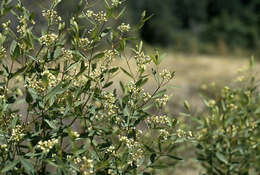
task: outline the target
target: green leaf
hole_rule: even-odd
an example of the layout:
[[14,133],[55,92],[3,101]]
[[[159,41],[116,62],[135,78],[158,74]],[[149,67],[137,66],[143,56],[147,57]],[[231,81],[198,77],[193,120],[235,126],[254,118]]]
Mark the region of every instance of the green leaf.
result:
[[156,153],[153,153],[152,155],[151,153],[150,160],[153,164],[157,155],[156,154]]
[[152,148],[149,146],[145,144],[144,143],[145,148],[150,152],[155,153],[156,151]]
[[119,83],[122,91],[124,94],[125,90],[124,86],[121,80]]
[[21,157],[19,158],[22,165],[28,173],[30,173],[34,172],[34,169],[32,163],[26,159],[25,159]]
[[184,106],[186,110],[190,111],[190,106],[187,100],[184,101]]
[[179,160],[184,160],[181,158],[176,156],[170,155],[165,155],[168,157],[172,159]]
[[11,162],[6,166],[4,166],[6,167],[2,169],[1,172],[2,173],[8,172],[8,171],[13,169],[17,164],[19,161],[20,160],[16,160]]
[[47,101],[52,97],[57,96],[55,95],[60,94],[66,91],[69,87],[70,83],[68,83],[64,86],[66,87],[63,87],[63,83],[61,81],[60,83],[49,91],[46,95],[44,99]]
[[104,53],[102,52],[103,53],[99,53],[94,56],[93,56],[92,60],[99,59],[103,57],[104,57]]
[[106,88],[112,85],[113,83],[113,81],[111,81],[107,83],[102,87],[105,88]]
[[10,55],[13,57],[15,51],[16,45],[17,47],[17,42],[14,40],[13,40],[10,46]]
[[45,118],[45,122],[53,129],[57,129],[57,128],[54,122],[50,121],[46,119]]
[[146,79],[140,79],[134,84],[138,87],[140,87],[144,85],[148,80],[148,78],[144,78]]
[[115,15],[115,19],[117,19],[121,16],[122,16],[126,9],[126,7],[124,7],[116,17]]
[[226,164],[228,164],[228,160],[226,158],[222,153],[218,152],[217,151],[216,156],[221,162],[222,162]]
[[27,67],[25,66],[19,69],[14,73],[11,73],[10,75],[10,79],[15,77],[20,74],[24,72],[24,69],[25,71]]
[[120,67],[120,68],[125,74],[134,79],[134,78],[129,72],[124,69],[125,68]]

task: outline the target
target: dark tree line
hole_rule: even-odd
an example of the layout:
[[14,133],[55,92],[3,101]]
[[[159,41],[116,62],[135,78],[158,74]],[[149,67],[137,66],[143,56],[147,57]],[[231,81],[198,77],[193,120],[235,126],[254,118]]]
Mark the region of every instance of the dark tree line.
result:
[[179,43],[188,44],[192,40],[196,40],[203,43],[217,43],[220,41],[224,43],[230,48],[237,47],[255,49],[260,47],[260,0],[180,0],[132,0],[127,3],[132,10],[131,13],[134,20],[136,20],[142,11],[145,10],[150,14],[154,14],[153,19],[145,25],[141,33],[142,38],[151,44],[159,44],[165,46],[177,45]]

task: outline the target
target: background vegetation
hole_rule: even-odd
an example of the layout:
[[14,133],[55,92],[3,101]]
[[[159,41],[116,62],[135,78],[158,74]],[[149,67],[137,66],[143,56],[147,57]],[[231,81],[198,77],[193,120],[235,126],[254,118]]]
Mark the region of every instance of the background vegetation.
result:
[[259,11],[260,5],[260,1],[256,0],[202,0],[198,1],[190,0],[164,0],[163,2],[158,0],[143,0],[142,1],[134,0],[128,2],[131,9],[132,19],[136,20],[141,11],[145,9],[149,14],[154,14],[153,20],[151,20],[146,24],[141,32],[141,37],[150,44],[158,44],[163,46],[172,47],[179,50],[187,52],[200,52],[205,53],[230,52],[230,49],[248,49],[256,53],[256,51],[260,46],[260,15]]

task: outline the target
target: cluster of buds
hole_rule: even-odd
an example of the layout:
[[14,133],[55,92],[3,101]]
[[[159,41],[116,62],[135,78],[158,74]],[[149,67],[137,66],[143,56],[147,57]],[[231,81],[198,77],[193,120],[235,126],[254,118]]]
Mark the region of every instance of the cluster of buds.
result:
[[110,116],[116,113],[117,107],[115,103],[116,101],[116,99],[113,93],[109,92],[105,92],[103,95],[104,101],[104,105],[103,103],[104,108],[108,113],[109,117]]
[[137,71],[142,71],[146,69],[146,64],[149,64],[151,62],[151,58],[149,56],[145,55],[143,51],[135,51],[135,57],[136,63],[137,65],[139,70]]
[[118,7],[122,2],[118,0],[111,0],[111,5],[114,7]]
[[159,132],[160,132],[160,136],[163,140],[167,140],[170,135],[168,131],[165,129],[160,129]]
[[71,134],[73,138],[77,138],[81,135],[76,131],[72,131]]
[[162,98],[158,98],[157,97],[156,102],[159,107],[165,106],[167,103],[169,99],[169,96],[165,94]]
[[14,142],[16,144],[22,140],[22,138],[26,135],[23,133],[23,129],[21,125],[16,125],[15,128],[12,129],[11,135],[9,139],[9,141]]
[[57,79],[53,74],[48,71],[50,70],[45,70],[44,73],[43,71],[41,75],[44,76],[46,76],[48,81],[48,86],[50,87],[54,87],[58,84],[58,80]]
[[28,87],[34,89],[39,92],[44,92],[45,91],[45,87],[42,86],[40,82],[35,79],[31,78],[27,78],[26,80],[26,84],[25,87]]
[[2,46],[0,46],[0,60],[6,58],[6,49]]
[[80,48],[86,49],[89,45],[90,44],[94,42],[92,41],[91,41],[87,38],[80,38],[79,40],[79,44],[78,42]]
[[8,148],[7,144],[1,144],[0,147],[0,153],[7,152],[8,152],[8,149],[7,146]]
[[104,53],[104,57],[103,64],[105,67],[109,66],[118,54],[119,53],[115,50],[105,50]]
[[173,77],[170,71],[169,71],[165,69],[159,74],[163,81],[167,82],[173,78]]
[[120,26],[119,25],[117,29],[123,33],[125,32],[129,32],[131,28],[129,24],[122,23]]
[[156,126],[159,125],[170,125],[170,121],[168,117],[165,115],[161,116],[152,116],[147,118],[146,121],[148,124],[152,124]]
[[116,153],[115,147],[116,146],[113,145],[109,146],[109,147],[106,151],[106,153],[112,153],[114,156]]
[[132,81],[130,81],[127,85],[127,89],[130,94],[131,94],[132,98],[136,98],[140,95],[138,94],[143,90],[137,87],[136,86],[134,82]]
[[18,19],[20,24],[17,26],[17,32],[21,35],[19,36],[24,36],[27,32],[26,33],[27,29],[27,22],[25,17],[23,16],[22,16],[18,17]]
[[238,109],[238,106],[232,103],[231,103],[227,105],[228,109],[230,109],[230,111],[232,111]]
[[70,50],[68,50],[64,48],[61,49],[62,56],[64,60],[69,60],[67,61],[72,60],[73,56],[73,52]]
[[56,41],[57,41],[58,37],[57,35],[52,33],[53,34],[48,34],[41,36],[39,40],[42,45],[46,45],[48,47],[52,46]]
[[98,22],[100,23],[105,22],[109,19],[107,19],[107,14],[105,12],[101,11],[97,12],[99,13],[95,13],[91,10],[86,10],[88,11],[84,14],[89,18],[93,18]]
[[191,139],[193,136],[192,132],[190,131],[187,132],[181,129],[179,129],[176,131],[176,135],[180,138],[182,138]]
[[107,16],[106,18],[107,14],[105,12],[101,11],[100,11],[96,14],[95,15],[95,20],[100,23],[108,21],[107,20]]
[[243,75],[239,76],[238,76],[235,81],[238,82],[242,82],[246,80],[246,77]]
[[[141,144],[138,142],[136,140],[135,142],[133,138],[129,138],[125,136],[119,136],[119,141],[125,144],[129,151],[128,164],[132,164],[131,165],[135,162],[139,163],[138,162],[143,158],[143,150]],[[139,164],[136,165],[139,166]]]
[[216,101],[212,99],[208,101],[208,106],[212,108],[213,107],[216,105]]
[[94,164],[92,159],[87,159],[87,157],[85,156],[81,157],[83,158],[76,157],[78,158],[74,158],[74,164],[78,165],[79,167],[80,173],[81,171],[83,175],[90,175],[94,173]]
[[103,70],[100,68],[96,68],[95,70],[91,71],[89,76],[95,81],[98,82],[100,80],[100,76],[101,76]]
[[37,145],[37,148],[41,149],[43,152],[44,153],[48,153],[57,143],[58,145],[58,139],[53,138],[53,139],[48,140],[44,141],[39,141]]
[[144,102],[146,102],[151,99],[151,95],[147,92],[144,92],[142,95]]
[[2,24],[3,29],[8,29],[10,27],[11,21],[9,19],[7,22],[3,23]]
[[52,9],[48,10],[44,10],[43,9],[42,14],[46,19],[47,17],[47,19],[51,25],[52,24],[57,23],[61,21],[61,17],[59,16],[58,15],[56,11]]

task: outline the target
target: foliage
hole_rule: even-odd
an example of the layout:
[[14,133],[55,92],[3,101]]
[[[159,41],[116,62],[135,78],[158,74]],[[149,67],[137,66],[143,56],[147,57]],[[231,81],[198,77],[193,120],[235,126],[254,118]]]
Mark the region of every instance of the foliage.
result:
[[[174,132],[177,120],[168,115],[164,110],[168,97],[165,86],[174,76],[174,72],[159,69],[161,57],[156,50],[154,54],[146,55],[143,50],[141,41],[131,51],[133,56],[129,56],[127,46],[128,42],[131,38],[131,31],[139,29],[148,18],[144,12],[137,26],[133,27],[128,24],[122,23],[115,27],[110,27],[110,21],[117,21],[125,9],[121,7],[123,2],[115,0],[89,1],[78,1],[77,10],[67,23],[55,11],[61,0],[52,0],[49,9],[43,9],[42,14],[47,21],[46,25],[39,36],[33,32],[35,23],[33,14],[28,11],[21,1],[3,0],[1,4],[0,18],[4,21],[1,28],[0,43],[0,55],[1,61],[0,80],[0,174],[125,174],[143,174],[148,175],[151,170],[170,166],[181,159],[172,154],[176,144],[192,136],[181,130]],[[126,74],[130,80],[119,82],[121,89],[114,88],[113,78],[120,72]],[[152,78],[158,85],[151,94],[142,88]],[[4,19],[7,14],[11,14],[19,21],[19,25],[13,28],[13,23]],[[115,59],[125,59],[126,67],[120,67],[116,64]],[[81,20],[91,23],[85,28],[78,24]],[[98,10],[94,5],[104,4],[105,11]],[[129,65],[133,60],[138,68],[134,71]],[[156,109],[155,113],[148,112],[150,108]],[[11,40],[10,46],[7,40]]]
[[[196,135],[198,144],[197,145],[197,159],[200,160],[201,164],[205,169],[207,174],[221,175],[224,174],[241,175],[250,174],[250,172],[254,170],[259,172],[259,162],[260,154],[259,150],[260,146],[259,144],[260,118],[260,94],[257,88],[254,76],[250,68],[249,73],[239,76],[237,80],[243,82],[240,87],[234,88],[224,87],[221,92],[220,96],[218,98],[205,101],[205,103],[208,109],[208,115],[197,118],[198,125],[198,130]],[[241,70],[245,72],[245,69]]]
[[152,44],[160,44],[163,46],[168,46],[181,47],[185,52],[190,51],[194,42],[201,45],[205,44],[203,47],[206,48],[209,43],[213,45],[220,45],[223,43],[230,48],[246,48],[252,50],[259,48],[259,39],[260,35],[259,26],[259,13],[258,11],[260,4],[258,0],[232,0],[228,1],[222,0],[202,0],[198,1],[190,0],[166,0],[162,2],[157,0],[141,0],[143,1],[134,0],[129,2],[129,6],[132,10],[132,15],[134,19],[138,18],[137,13],[135,13],[145,8],[149,14],[154,14],[153,20],[149,21],[140,33],[144,40]]

